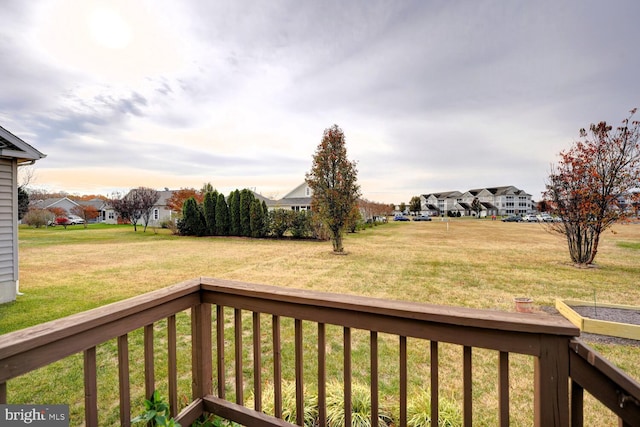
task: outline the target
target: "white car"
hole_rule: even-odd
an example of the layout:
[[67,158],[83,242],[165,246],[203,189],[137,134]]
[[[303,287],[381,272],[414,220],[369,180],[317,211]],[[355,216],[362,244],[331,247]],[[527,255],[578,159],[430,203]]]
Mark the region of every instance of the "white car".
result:
[[85,223],[85,220],[82,218],[76,215],[68,215],[67,218],[69,222],[70,225],[83,224]]
[[525,216],[524,219],[525,222],[539,222],[539,220],[537,216],[533,214],[529,214]]

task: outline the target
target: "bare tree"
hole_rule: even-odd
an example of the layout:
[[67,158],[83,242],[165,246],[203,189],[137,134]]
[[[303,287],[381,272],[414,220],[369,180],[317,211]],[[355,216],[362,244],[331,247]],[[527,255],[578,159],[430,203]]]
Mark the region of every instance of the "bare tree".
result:
[[113,208],[120,217],[124,220],[128,220],[134,227],[134,231],[137,231],[137,225],[141,218],[144,222],[144,230],[145,232],[150,219],[153,207],[158,200],[160,196],[159,192],[153,189],[145,187],[139,187],[130,191],[123,197],[113,197],[110,201]]

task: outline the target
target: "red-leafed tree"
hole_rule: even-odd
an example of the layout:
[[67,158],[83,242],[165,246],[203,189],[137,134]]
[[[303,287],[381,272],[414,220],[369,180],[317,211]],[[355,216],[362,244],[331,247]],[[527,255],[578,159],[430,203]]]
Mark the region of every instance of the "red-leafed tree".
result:
[[182,213],[183,209],[184,202],[188,199],[192,197],[195,199],[198,204],[203,203],[204,195],[202,192],[197,190],[193,188],[184,188],[175,191],[174,190],[171,197],[166,200],[167,208],[174,212],[178,214]]
[[84,205],[80,204],[80,205],[75,206],[71,209],[71,213],[80,217],[84,219],[84,228],[86,228],[89,221],[94,219],[98,217],[100,213],[94,206],[90,205]]
[[306,182],[312,190],[312,210],[325,225],[329,231],[333,245],[333,252],[343,252],[343,232],[348,223],[350,215],[360,195],[360,189],[357,183],[357,171],[355,162],[348,161],[345,143],[345,136],[342,130],[336,124],[325,130],[322,139],[315,152],[311,171],[306,174]]
[[563,221],[551,225],[552,229],[566,236],[572,261],[579,265],[591,265],[596,257],[601,233],[618,221],[626,219],[632,212],[628,209],[627,202],[632,196],[632,191],[640,186],[640,121],[631,121],[637,109],[633,109],[630,116],[624,120],[621,125],[615,129],[605,122],[590,125],[589,130],[580,129],[580,138],[569,150],[561,152],[559,163],[552,168],[546,187],[545,198],[550,201],[551,211]]
[[64,208],[58,207],[51,207],[47,209],[57,217],[65,217],[69,214],[67,212]]

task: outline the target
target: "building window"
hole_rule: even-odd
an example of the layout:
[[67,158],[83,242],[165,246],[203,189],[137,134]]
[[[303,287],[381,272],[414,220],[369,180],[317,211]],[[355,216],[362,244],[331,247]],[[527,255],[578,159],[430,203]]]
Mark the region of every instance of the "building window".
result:
[[307,186],[305,190],[306,196],[310,196],[310,188],[308,187]]
[[115,216],[113,211],[109,211],[108,214],[108,218],[110,219],[114,219]]
[[155,208],[157,209],[154,209],[153,214],[153,219],[157,221],[159,218],[159,209]]

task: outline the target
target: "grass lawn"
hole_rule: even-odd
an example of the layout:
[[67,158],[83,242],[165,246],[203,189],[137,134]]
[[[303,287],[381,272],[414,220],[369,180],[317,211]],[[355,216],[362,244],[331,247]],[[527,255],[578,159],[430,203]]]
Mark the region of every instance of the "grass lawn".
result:
[[[391,223],[349,235],[345,239],[346,256],[333,256],[330,242],[232,238],[197,238],[173,236],[166,230],[133,231],[133,227],[96,225],[39,229],[21,228],[19,234],[21,295],[16,302],[0,306],[0,334],[72,314],[199,276],[207,276],[281,286],[480,308],[513,311],[513,297],[533,297],[537,308],[553,305],[556,298],[591,300],[640,306],[640,224],[619,225],[602,236],[597,262],[599,268],[579,269],[572,267],[563,237],[545,231],[544,225],[469,219],[456,219],[448,221]],[[594,344],[595,348],[635,378],[640,378],[640,347]],[[113,347],[99,348],[105,358],[112,358]],[[593,426],[611,422],[596,415]],[[416,365],[426,363],[416,354]],[[29,387],[33,387],[37,380],[31,377]],[[82,375],[71,371],[67,375]]]

